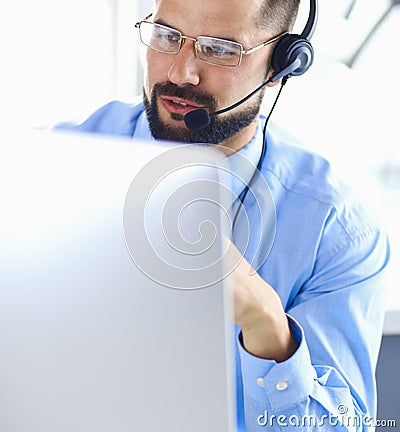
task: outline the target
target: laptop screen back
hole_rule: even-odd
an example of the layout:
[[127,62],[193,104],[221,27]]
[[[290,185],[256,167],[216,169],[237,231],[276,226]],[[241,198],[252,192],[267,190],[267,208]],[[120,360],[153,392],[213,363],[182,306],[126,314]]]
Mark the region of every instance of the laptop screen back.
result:
[[[31,132],[8,136],[2,140],[0,162],[0,185],[3,209],[0,218],[0,429],[4,432],[60,432],[203,431],[229,432],[233,423],[233,374],[229,296],[224,281],[225,271],[223,253],[224,212],[218,202],[222,197],[218,171],[209,167],[216,163],[224,165],[223,158],[215,152],[194,146],[186,147],[181,155],[175,147],[164,144],[70,134]],[[196,185],[194,196],[184,194],[189,183]]]

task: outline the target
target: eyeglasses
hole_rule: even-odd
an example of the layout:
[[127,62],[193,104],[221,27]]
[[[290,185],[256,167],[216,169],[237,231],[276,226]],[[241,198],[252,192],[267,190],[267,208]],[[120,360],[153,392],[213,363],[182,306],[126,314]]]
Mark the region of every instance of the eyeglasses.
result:
[[288,32],[285,32],[250,49],[245,50],[241,44],[236,42],[218,38],[205,36],[200,36],[193,38],[183,35],[177,30],[163,25],[147,21],[152,15],[151,13],[143,20],[135,24],[135,28],[139,28],[140,39],[143,44],[157,51],[170,54],[178,54],[187,39],[194,42],[196,57],[207,63],[219,66],[234,67],[239,66],[242,60],[243,55],[249,55],[270,44],[278,40]]

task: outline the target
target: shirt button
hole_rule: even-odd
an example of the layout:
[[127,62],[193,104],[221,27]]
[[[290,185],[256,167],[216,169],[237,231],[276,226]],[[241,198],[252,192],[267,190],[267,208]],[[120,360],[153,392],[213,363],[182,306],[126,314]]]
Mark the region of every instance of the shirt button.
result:
[[260,387],[264,387],[264,379],[262,377],[258,377],[256,381],[258,386]]
[[286,390],[288,386],[288,382],[286,381],[280,381],[276,383],[275,388],[279,391],[281,391]]

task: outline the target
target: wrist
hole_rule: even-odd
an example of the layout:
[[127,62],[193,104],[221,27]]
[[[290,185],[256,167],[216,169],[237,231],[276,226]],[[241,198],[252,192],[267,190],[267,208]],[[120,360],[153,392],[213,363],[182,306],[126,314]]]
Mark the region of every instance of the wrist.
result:
[[242,330],[243,346],[246,351],[255,356],[260,358],[282,362],[291,357],[297,349],[298,345],[296,338],[292,334],[289,322],[285,314],[278,317],[271,317],[269,314],[263,317],[259,317],[250,324],[242,326]]

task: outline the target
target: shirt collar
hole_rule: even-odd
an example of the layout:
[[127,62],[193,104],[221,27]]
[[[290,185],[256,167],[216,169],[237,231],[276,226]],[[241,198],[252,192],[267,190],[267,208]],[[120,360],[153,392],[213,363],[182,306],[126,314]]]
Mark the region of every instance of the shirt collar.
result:
[[258,164],[262,149],[262,131],[261,122],[259,119],[256,131],[253,137],[247,145],[237,152],[233,153],[228,159],[231,172],[231,187],[233,192],[236,197],[239,197],[242,192],[249,183]]
[[133,132],[132,136],[134,139],[141,140],[154,140],[154,139],[151,134],[150,130],[145,111],[143,110],[141,114],[139,116],[137,120],[136,126]]

